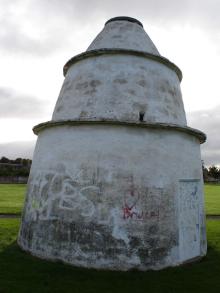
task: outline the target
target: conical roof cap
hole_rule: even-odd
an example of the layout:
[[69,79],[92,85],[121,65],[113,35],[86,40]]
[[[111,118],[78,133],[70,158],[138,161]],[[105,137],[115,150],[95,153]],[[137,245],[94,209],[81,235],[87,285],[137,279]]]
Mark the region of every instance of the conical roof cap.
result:
[[144,30],[141,22],[133,18],[129,17],[122,16],[120,17],[116,17],[111,19],[106,22],[104,28],[98,35],[88,48],[87,51],[101,49],[105,48],[110,49],[123,49],[140,51],[156,55],[160,55],[157,49],[150,38]]

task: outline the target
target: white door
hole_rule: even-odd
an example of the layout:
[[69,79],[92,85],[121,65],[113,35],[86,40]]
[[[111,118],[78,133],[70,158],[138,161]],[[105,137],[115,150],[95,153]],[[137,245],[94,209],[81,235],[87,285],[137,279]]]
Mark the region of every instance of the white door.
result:
[[199,213],[199,209],[200,187],[200,180],[180,180],[179,183],[179,237],[180,257],[180,261],[188,260],[195,257],[200,255],[200,234]]

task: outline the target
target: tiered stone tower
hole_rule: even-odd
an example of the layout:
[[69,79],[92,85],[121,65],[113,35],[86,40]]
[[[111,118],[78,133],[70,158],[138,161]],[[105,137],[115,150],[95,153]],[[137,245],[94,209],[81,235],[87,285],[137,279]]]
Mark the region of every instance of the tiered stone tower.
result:
[[200,152],[200,143],[205,142],[205,134],[187,126],[180,88],[181,70],[167,59],[161,56],[138,20],[127,17],[117,17],[107,21],[103,30],[85,52],[70,59],[64,67],[65,79],[51,121],[34,126],[34,133],[38,135],[28,186],[26,200],[18,242],[23,249],[39,257],[54,260],[60,260],[78,266],[103,269],[126,270],[136,268],[141,270],[156,269],[178,265],[198,258],[206,254],[206,241],[203,199],[203,183]]

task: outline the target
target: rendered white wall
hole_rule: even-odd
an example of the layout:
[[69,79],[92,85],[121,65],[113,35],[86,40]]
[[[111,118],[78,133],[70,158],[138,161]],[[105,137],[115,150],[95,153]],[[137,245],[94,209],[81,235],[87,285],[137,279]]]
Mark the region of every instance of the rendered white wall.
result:
[[144,269],[158,269],[179,264],[191,258],[202,256],[206,251],[206,241],[204,233],[204,219],[201,163],[198,140],[187,134],[167,131],[139,129],[120,126],[84,126],[74,127],[56,127],[45,130],[40,133],[34,156],[29,182],[29,188],[24,216],[19,241],[20,245],[25,249],[36,255],[47,258],[58,259],[80,266],[124,270],[132,268]]
[[120,54],[122,55],[114,55],[94,57],[83,60],[71,66],[68,71],[57,102],[53,115],[53,120],[72,119],[84,119],[93,118],[94,120],[107,119],[112,119],[118,121],[139,121],[139,112],[144,112],[144,122],[159,122],[186,125],[186,121],[180,88],[180,82],[175,72],[164,65],[146,58]]
[[202,257],[206,252],[206,243],[202,172],[200,152],[200,145],[205,139],[204,134],[187,126],[180,88],[181,72],[176,66],[166,59],[161,57],[153,43],[136,20],[123,18],[108,23],[86,52],[71,59],[64,67],[65,78],[51,121],[36,126],[33,131],[39,135],[35,150],[29,179],[25,205],[18,240],[19,245],[25,250],[40,257],[53,260],[60,260],[78,266],[105,269],[125,270],[136,268],[141,270],[158,269],[181,264]]

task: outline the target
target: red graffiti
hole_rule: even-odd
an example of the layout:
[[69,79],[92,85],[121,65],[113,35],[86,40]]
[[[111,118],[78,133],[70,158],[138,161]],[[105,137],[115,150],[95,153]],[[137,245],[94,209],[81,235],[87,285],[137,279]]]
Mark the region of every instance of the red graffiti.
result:
[[[140,208],[141,204],[137,204],[140,202],[140,195],[136,188],[134,188],[133,180],[131,180],[130,188],[127,189],[127,194],[128,194],[124,199],[123,214],[123,219],[127,220],[128,219],[138,220],[142,220],[142,221],[155,218],[155,219],[159,219],[159,210],[155,211],[149,210],[147,211]],[[130,204],[128,203],[131,199],[132,202]]]
[[151,218],[159,219],[159,210],[157,211],[137,211],[135,208],[135,206],[128,206],[125,202],[125,206],[123,208],[123,217],[126,221],[126,219],[140,220],[144,220],[153,219]]

